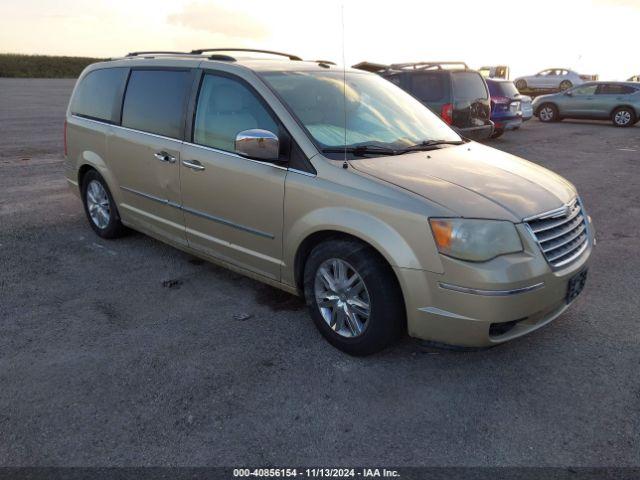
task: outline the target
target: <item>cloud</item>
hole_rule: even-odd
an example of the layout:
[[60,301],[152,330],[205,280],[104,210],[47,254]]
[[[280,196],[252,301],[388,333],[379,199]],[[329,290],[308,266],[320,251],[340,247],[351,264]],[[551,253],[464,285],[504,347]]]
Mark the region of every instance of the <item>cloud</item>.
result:
[[265,38],[269,32],[265,25],[243,12],[231,10],[215,4],[207,2],[194,2],[185,6],[182,11],[178,13],[170,14],[167,19],[168,23],[196,30],[200,30],[228,37],[258,40]]

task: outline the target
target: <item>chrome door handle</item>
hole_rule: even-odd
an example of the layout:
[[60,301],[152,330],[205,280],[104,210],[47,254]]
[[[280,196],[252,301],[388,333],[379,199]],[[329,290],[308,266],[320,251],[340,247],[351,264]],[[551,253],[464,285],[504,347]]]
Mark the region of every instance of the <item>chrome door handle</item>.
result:
[[182,163],[185,167],[192,169],[196,171],[200,171],[205,170],[205,168],[199,161],[195,160],[183,160]]
[[154,157],[159,160],[164,162],[171,163],[175,163],[176,159],[175,157],[164,151],[160,151],[162,152],[158,152],[154,153]]

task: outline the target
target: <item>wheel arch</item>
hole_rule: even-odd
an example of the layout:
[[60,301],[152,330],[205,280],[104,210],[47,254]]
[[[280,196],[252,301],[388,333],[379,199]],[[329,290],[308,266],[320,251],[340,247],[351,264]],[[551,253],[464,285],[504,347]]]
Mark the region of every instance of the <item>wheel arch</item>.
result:
[[560,110],[558,106],[559,105],[552,101],[544,101],[539,105],[538,105],[534,112],[534,116],[538,116],[540,111],[544,106],[549,105],[555,108],[559,114]]
[[117,205],[120,205],[120,190],[117,188],[118,184],[105,162],[100,156],[92,152],[84,152],[78,164],[76,178],[78,182],[78,187],[80,191],[82,188],[82,182],[84,177],[88,171],[93,170],[97,171],[102,177],[106,183],[109,190]]
[[304,267],[309,256],[313,249],[318,245],[327,241],[332,240],[344,239],[357,241],[369,247],[390,266],[391,266],[388,260],[377,248],[361,238],[352,234],[337,230],[319,230],[308,235],[297,248],[294,259],[294,277],[295,285],[299,291],[303,290]]
[[442,265],[425,218],[424,230],[420,231],[414,226],[405,238],[395,228],[370,214],[347,208],[324,208],[309,213],[296,222],[285,235],[285,266],[282,281],[300,288],[305,261],[313,248],[320,243],[336,237],[354,239],[370,247],[393,268],[425,269],[442,273]]
[[396,286],[400,294],[402,305],[402,309],[405,313],[405,317],[403,323],[403,331],[407,332],[407,317],[405,289],[403,287],[403,283],[395,270],[388,260],[375,246],[359,237],[339,230],[321,230],[313,233],[306,237],[297,249],[294,262],[294,274],[296,287],[299,293],[304,297],[304,270],[307,259],[314,248],[318,245],[326,241],[331,240],[343,239],[354,240],[363,244],[370,248],[379,258],[387,264],[393,273],[391,279]]
[[615,111],[621,108],[627,108],[631,110],[636,116],[637,119],[638,115],[638,112],[634,106],[630,104],[618,104],[610,110],[609,115],[611,117]]
[[92,170],[98,171],[94,166],[88,163],[84,163],[86,164],[81,165],[79,169],[78,168],[77,179],[79,188],[82,188],[82,184],[84,180],[84,178],[89,171]]
[[346,207],[326,207],[313,210],[298,218],[293,224],[286,228],[284,236],[284,266],[282,281],[295,286],[296,259],[304,258],[305,249],[316,242],[332,235],[347,235],[371,246],[393,267],[420,269],[427,269],[433,271],[442,271],[442,266],[426,218],[422,221],[424,229],[416,228],[415,220],[412,215],[399,219],[400,225],[393,225],[370,213]]

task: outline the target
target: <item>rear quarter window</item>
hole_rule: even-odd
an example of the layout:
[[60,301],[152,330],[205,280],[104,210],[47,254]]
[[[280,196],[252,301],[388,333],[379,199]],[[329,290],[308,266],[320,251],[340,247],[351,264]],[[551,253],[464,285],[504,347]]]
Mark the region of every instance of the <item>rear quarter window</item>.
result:
[[471,101],[479,99],[487,99],[488,96],[484,81],[479,73],[475,72],[454,72],[452,75],[453,93],[455,100]]
[[448,75],[438,74],[425,74],[415,74],[411,76],[411,92],[413,96],[424,102],[431,102],[446,101],[449,93],[448,82]]
[[72,100],[70,109],[72,114],[94,119],[106,121],[112,123],[118,123],[119,112],[120,96],[126,80],[128,68],[105,68],[91,71],[82,78],[75,92]]
[[626,95],[635,93],[637,91],[632,87],[624,85],[612,84],[607,85],[602,85],[599,92],[600,94],[621,95]]
[[183,129],[185,106],[191,86],[192,78],[190,70],[132,70],[126,90],[122,116],[122,126],[172,138],[181,138]]

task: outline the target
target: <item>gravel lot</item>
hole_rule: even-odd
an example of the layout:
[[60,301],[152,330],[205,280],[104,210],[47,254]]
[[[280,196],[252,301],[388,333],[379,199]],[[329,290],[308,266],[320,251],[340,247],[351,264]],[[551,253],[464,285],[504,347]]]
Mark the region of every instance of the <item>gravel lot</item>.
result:
[[[425,350],[409,339],[380,354],[362,359],[348,357],[328,345],[316,331],[298,299],[199,260],[138,233],[114,242],[95,237],[86,222],[79,200],[68,191],[62,175],[62,128],[64,111],[73,80],[0,80],[0,465],[102,466],[107,465],[397,465],[640,466],[640,274],[640,127],[619,130],[605,123],[568,121],[546,126],[535,119],[491,144],[560,172],[578,186],[599,233],[587,287],[574,306],[552,324],[520,340],[480,353],[454,353]],[[233,319],[236,312],[251,315],[246,321]]]

